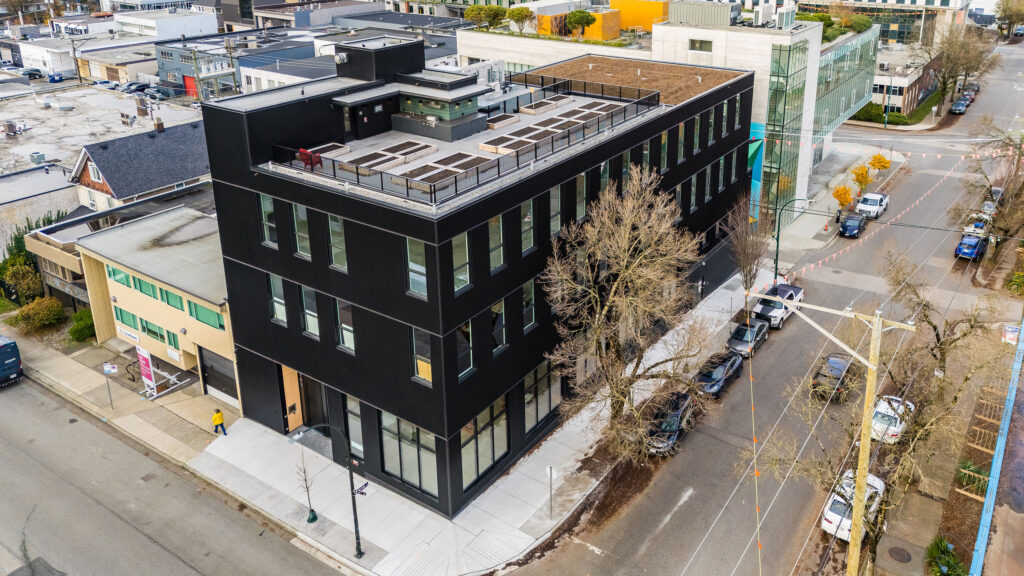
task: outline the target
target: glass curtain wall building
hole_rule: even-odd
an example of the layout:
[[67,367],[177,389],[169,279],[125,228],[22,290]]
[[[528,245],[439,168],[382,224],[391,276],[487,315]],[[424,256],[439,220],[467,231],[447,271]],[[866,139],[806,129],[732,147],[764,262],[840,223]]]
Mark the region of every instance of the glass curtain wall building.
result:
[[813,164],[817,165],[821,161],[825,142],[837,128],[871,100],[879,34],[879,25],[852,37],[846,41],[834,46],[827,47],[820,55],[816,98],[813,141]]
[[[764,152],[762,174],[761,214],[773,214],[780,207],[795,197],[796,181],[801,145],[801,130],[808,58],[808,42],[804,40],[790,45],[773,45],[769,83],[769,97],[765,128]],[[781,217],[783,227],[792,222],[795,212],[787,210]]]

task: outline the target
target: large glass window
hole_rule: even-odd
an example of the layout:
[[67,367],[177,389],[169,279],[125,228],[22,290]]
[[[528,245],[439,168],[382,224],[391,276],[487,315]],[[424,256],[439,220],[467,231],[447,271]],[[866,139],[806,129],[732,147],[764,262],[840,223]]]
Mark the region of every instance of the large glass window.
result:
[[524,331],[532,327],[535,323],[535,281],[531,280],[523,285],[522,303],[523,319],[523,323]]
[[159,299],[158,289],[154,284],[137,277],[133,277],[133,284],[135,289],[155,299]]
[[277,245],[277,228],[274,207],[274,202],[271,197],[263,194],[259,194],[262,229],[263,243],[276,249]]
[[470,276],[468,246],[468,238],[466,232],[453,237],[452,244],[454,290],[457,292],[470,285]]
[[157,325],[140,318],[140,331],[142,332],[151,338],[159,341],[162,343],[166,342],[163,329]]
[[492,331],[492,351],[496,354],[503,350],[506,344],[505,323],[505,316],[504,301],[499,301],[491,307]]
[[561,401],[561,391],[560,376],[551,372],[549,360],[544,360],[540,365],[529,373],[524,380],[525,422],[526,433],[530,431],[559,405]]
[[473,366],[472,349],[473,342],[471,322],[467,322],[456,329],[455,335],[456,343],[457,366],[459,377],[463,376],[472,370]]
[[331,252],[331,266],[343,270],[347,270],[347,252],[346,247],[343,221],[340,217],[333,215],[328,215],[329,231],[329,237]]
[[412,329],[412,352],[415,377],[428,383],[432,383],[431,341],[430,334],[423,330],[413,327]]
[[463,490],[467,488],[506,454],[508,450],[508,424],[505,397],[501,397],[461,429],[461,442]]
[[131,287],[131,276],[119,269],[110,265],[106,265],[107,276],[116,282],[126,286]]
[[532,199],[525,202],[520,205],[521,242],[523,254],[534,247],[534,228],[533,201]]
[[133,314],[129,313],[114,305],[114,315],[116,320],[122,324],[129,326],[134,329],[138,329],[137,317]]
[[503,240],[502,217],[499,215],[491,218],[488,222],[489,256],[490,269],[493,273],[504,265],[503,257],[503,248],[504,244]]
[[586,173],[577,175],[576,180],[575,203],[575,221],[580,222],[586,218],[586,205],[587,183]]
[[549,190],[550,220],[550,235],[553,236],[557,235],[561,229],[561,207],[560,186],[554,186]]
[[336,326],[337,347],[353,351],[355,348],[353,322],[352,319],[352,305],[342,300],[336,300],[336,313],[337,327]]
[[307,210],[304,206],[296,205],[292,205],[295,233],[296,253],[307,258],[311,256],[308,216]]
[[287,315],[284,294],[283,278],[272,274],[268,274],[268,282],[270,298],[271,319],[287,325]]
[[425,247],[423,242],[411,238],[407,238],[407,260],[408,282],[408,291],[425,297],[427,294],[427,287]]
[[159,292],[161,301],[179,310],[184,310],[184,302],[182,297],[170,291],[161,288]]
[[361,406],[359,400],[351,396],[346,396],[346,402],[345,406],[347,434],[349,439],[351,455],[356,458],[362,459],[364,455],[363,442],[361,424]]
[[318,339],[320,334],[315,290],[305,286],[301,286],[301,297],[303,309],[303,330],[306,335],[314,337]]
[[204,306],[188,301],[189,315],[198,321],[220,330],[224,330],[225,326],[223,315]]
[[382,449],[385,472],[430,495],[437,497],[437,467],[434,435],[382,410],[381,415]]

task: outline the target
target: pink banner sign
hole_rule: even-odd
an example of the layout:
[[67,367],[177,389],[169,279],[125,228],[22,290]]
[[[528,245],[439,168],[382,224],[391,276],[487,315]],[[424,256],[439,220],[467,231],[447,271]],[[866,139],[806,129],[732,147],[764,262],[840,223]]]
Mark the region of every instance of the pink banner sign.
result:
[[139,362],[140,373],[144,383],[147,388],[152,389],[155,387],[155,381],[153,375],[151,359],[150,353],[141,347],[137,346],[136,349]]

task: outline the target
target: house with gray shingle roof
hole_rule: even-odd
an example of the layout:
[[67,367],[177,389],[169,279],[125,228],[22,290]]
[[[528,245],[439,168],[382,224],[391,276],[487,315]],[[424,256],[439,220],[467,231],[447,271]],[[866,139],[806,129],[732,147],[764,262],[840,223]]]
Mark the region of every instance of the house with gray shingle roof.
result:
[[115,207],[157,194],[210,180],[210,171],[203,122],[197,121],[166,128],[158,123],[155,130],[87,145],[82,149],[72,171],[70,180],[77,184],[80,204],[95,210]]

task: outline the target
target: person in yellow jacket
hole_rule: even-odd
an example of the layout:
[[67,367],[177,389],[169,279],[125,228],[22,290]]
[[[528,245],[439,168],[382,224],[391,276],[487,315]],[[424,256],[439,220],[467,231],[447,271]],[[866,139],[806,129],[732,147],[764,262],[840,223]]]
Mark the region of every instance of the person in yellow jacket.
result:
[[224,416],[220,409],[216,409],[212,417],[212,421],[214,425],[214,434],[218,433],[218,429],[225,435],[227,435],[226,429],[224,423]]

